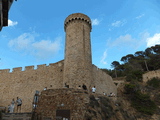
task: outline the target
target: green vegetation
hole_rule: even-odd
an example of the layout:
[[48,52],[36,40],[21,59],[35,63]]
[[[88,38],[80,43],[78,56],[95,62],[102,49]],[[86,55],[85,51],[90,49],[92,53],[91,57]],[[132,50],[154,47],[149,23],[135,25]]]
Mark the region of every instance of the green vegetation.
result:
[[132,100],[131,98],[132,102],[132,106],[138,110],[140,112],[145,113],[143,114],[153,115],[155,112],[157,107],[155,103],[153,103],[155,102],[151,100],[149,95],[145,94],[142,94],[141,92],[135,92],[134,97]]
[[[129,54],[121,58],[121,63],[117,61],[113,61],[111,65],[111,67],[114,69],[101,69],[105,72],[114,78],[119,77],[125,77],[126,82],[128,82],[129,83],[125,85],[124,89],[124,93],[125,95],[131,103],[132,106],[138,111],[144,114],[151,115],[152,115],[158,111],[160,112],[160,109],[156,106],[160,105],[160,95],[158,91],[159,91],[160,87],[160,78],[154,78],[148,81],[146,86],[145,87],[142,83],[141,85],[142,80],[142,76],[145,72],[150,71],[156,70],[160,69],[160,45],[155,45],[144,50],[146,51],[138,51],[134,53],[136,54]],[[151,100],[150,96],[151,94],[154,95]]]
[[112,107],[111,105],[111,101],[107,98],[102,96],[100,97],[96,100],[94,96],[95,95],[90,95],[90,101],[87,108],[88,108],[85,114],[85,119],[88,120],[97,119],[98,114],[99,115],[103,118],[102,119],[106,120],[105,119],[109,120],[114,114],[115,116],[115,112],[114,112]]
[[99,107],[99,103],[98,102],[95,98],[94,95],[91,95],[90,97],[90,101],[89,106],[93,107],[91,108],[98,107]]
[[101,105],[100,108],[101,106],[101,111],[103,114],[102,115],[102,119],[109,119],[110,118],[115,114],[112,107],[110,102],[108,98],[104,97],[100,97],[100,101]]
[[135,92],[136,86],[135,84],[126,84],[124,88],[125,90],[126,95],[127,94],[131,94]]
[[130,79],[138,80],[136,81],[141,81],[141,77],[140,77],[144,72],[149,71],[160,69],[160,45],[156,45],[149,48],[145,49],[145,51],[138,51],[134,53],[136,54],[129,54],[125,56],[122,57],[120,61],[122,62],[121,64],[117,61],[113,61],[111,64],[111,68],[112,66],[113,70],[107,69],[101,69],[104,71],[108,74],[112,76],[113,78],[117,77],[121,77],[125,76],[128,78],[125,80],[130,81],[132,80]]
[[142,76],[143,72],[139,70],[134,70],[136,71],[131,71],[130,73],[126,75],[126,81],[130,82],[131,81],[137,81],[142,82]]
[[151,79],[152,80],[147,81],[147,85],[152,87],[155,88],[160,88],[160,78],[157,78],[155,77]]
[[132,105],[132,107],[133,107],[138,111],[145,114],[149,115],[153,115],[155,112],[157,108],[157,107],[154,101],[151,100],[149,95],[147,94],[145,94],[141,93],[137,85],[135,84],[133,84],[129,83],[131,84],[126,84],[125,87],[125,93],[129,94],[128,95],[128,99],[129,97]]

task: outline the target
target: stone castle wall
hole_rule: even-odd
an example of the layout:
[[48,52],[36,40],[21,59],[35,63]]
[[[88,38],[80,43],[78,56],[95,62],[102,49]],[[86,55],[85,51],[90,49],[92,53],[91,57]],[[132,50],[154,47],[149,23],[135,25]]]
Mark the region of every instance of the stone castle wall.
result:
[[38,118],[43,120],[49,118],[47,119],[51,119],[55,120],[56,116],[58,117],[59,115],[56,115],[56,111],[59,110],[69,110],[70,117],[64,117],[68,115],[63,114],[65,113],[60,114],[64,116],[63,117],[67,118],[71,120],[83,120],[85,115],[86,110],[87,108],[85,107],[87,102],[88,104],[89,102],[89,94],[84,93],[84,91],[82,90],[77,90],[70,88],[62,88],[64,89],[59,89],[49,90],[43,91],[39,98],[38,106],[36,110],[35,108],[37,114],[40,115]]
[[64,70],[64,83],[66,82],[69,84],[70,88],[75,88],[79,86],[80,84],[84,83],[88,88],[91,83],[90,82],[92,79],[92,66],[91,51],[90,36],[91,26],[91,22],[90,18],[83,14],[79,13],[75,13],[68,16],[65,21],[66,42],[65,47],[65,51]]
[[41,92],[46,87],[50,89],[64,88],[66,84],[70,88],[76,89],[84,84],[85,84],[89,93],[92,87],[96,85],[96,93],[104,94],[102,92],[108,93],[113,92],[117,95],[117,90],[116,86],[113,82],[112,78],[104,72],[96,67],[95,65],[92,65],[92,59],[90,39],[91,25],[91,21],[89,17],[83,14],[79,13],[75,13],[67,17],[65,21],[66,42],[65,51],[65,60],[63,60],[53,64],[49,64],[48,66],[44,65],[38,65],[36,70],[33,66],[27,66],[23,72],[21,67],[14,68],[12,72],[8,69],[0,71],[0,95],[1,93],[0,102],[0,106],[8,106],[13,98],[16,100],[17,97],[20,97],[23,101],[22,112],[30,112],[32,109],[32,104],[34,95],[36,90]]
[[0,106],[6,106],[6,107],[10,104],[12,99],[14,98],[16,101],[17,96],[21,98],[23,100],[22,111],[23,112],[30,112],[32,109],[32,104],[34,95],[36,90],[41,91],[46,87],[49,88],[62,88],[63,74],[63,62],[65,61],[60,61],[58,62],[53,64],[49,64],[47,67],[44,63],[44,65],[38,65],[36,70],[35,68],[34,70],[34,66],[29,66],[25,67],[25,69],[23,72],[21,67],[17,68],[13,68],[13,70],[12,72],[8,72],[10,71],[9,69],[0,71]]
[[[23,112],[29,112],[32,110],[32,106],[33,98],[35,94],[36,89],[37,90],[41,92],[46,87],[48,88],[46,89],[51,89],[64,88],[63,80],[64,62],[63,60],[53,64],[49,64],[47,67],[44,63],[44,65],[38,65],[36,70],[35,68],[34,70],[34,66],[26,66],[24,71],[23,72],[21,67],[15,68],[14,67],[12,72],[8,72],[11,71],[8,69],[4,70],[0,70],[0,96],[1,94],[0,101],[0,106],[4,106],[6,107],[10,104],[12,99],[14,98],[16,100],[17,97],[19,97],[23,100],[22,111]],[[88,88],[90,92],[93,86],[96,86],[97,91],[95,92],[98,93],[103,94],[103,92],[107,93],[108,94],[111,92],[117,93],[117,89],[111,77],[107,74],[98,68],[94,65],[92,65],[93,73],[93,79],[89,88]],[[86,82],[82,80],[80,84],[82,86]]]
[[146,72],[148,73],[143,74],[143,81],[146,82],[152,78],[156,77],[160,78],[160,69],[158,70],[152,71]]
[[93,81],[91,83],[91,87],[96,86],[97,92],[98,93],[103,94],[103,92],[107,93],[107,95],[110,95],[108,94],[112,92],[115,93],[117,96],[117,88],[113,81],[112,77],[104,72],[94,65],[93,66]]

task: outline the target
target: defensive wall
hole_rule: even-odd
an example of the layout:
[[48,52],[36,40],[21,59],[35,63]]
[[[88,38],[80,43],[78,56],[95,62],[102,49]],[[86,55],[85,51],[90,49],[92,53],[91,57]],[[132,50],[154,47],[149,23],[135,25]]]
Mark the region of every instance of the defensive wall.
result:
[[75,88],[79,86],[83,81],[87,87],[89,87],[91,83],[90,83],[93,78],[92,77],[92,61],[90,37],[91,28],[91,21],[89,17],[88,16],[81,13],[76,13],[69,15],[66,19],[64,23],[64,28],[66,33],[65,50],[64,70],[64,83],[67,82],[71,88]]
[[37,119],[40,120],[40,119],[45,120],[55,120],[56,117],[56,120],[62,120],[62,116],[63,118],[67,118],[69,120],[84,120],[85,114],[87,111],[87,109],[86,104],[89,103],[89,95],[88,93],[84,93],[83,90],[77,90],[70,88],[65,88],[61,89],[54,89],[43,91],[39,98],[38,106],[37,109],[35,109],[37,115]]
[[113,92],[117,95],[117,90],[116,86],[113,82],[112,78],[94,65],[92,65],[92,59],[90,39],[91,25],[91,21],[89,17],[81,13],[76,13],[68,16],[65,21],[66,42],[65,45],[65,59],[56,63],[47,65],[46,64],[38,65],[36,69],[34,69],[34,66],[27,66],[23,72],[22,67],[14,68],[10,73],[10,69],[2,70],[0,72],[0,95],[1,93],[0,102],[0,106],[4,106],[7,107],[11,102],[14,97],[15,101],[18,96],[23,100],[22,112],[30,112],[32,109],[32,104],[34,96],[36,91],[42,91],[46,87],[49,89],[57,89],[66,87],[75,89],[79,89],[79,85],[80,86],[86,85],[88,92],[91,92],[91,88],[96,85],[96,93],[104,94],[102,92],[108,93]]
[[156,77],[160,78],[160,69],[158,70],[152,71],[146,72],[148,73],[143,74],[143,81],[146,82],[152,78]]
[[115,93],[117,96],[117,88],[113,81],[112,77],[111,76],[107,74],[96,66],[94,65],[92,65],[93,71],[93,81],[91,81],[91,86],[92,88],[95,84],[97,91],[97,93],[103,94],[104,91],[107,95],[110,95],[108,94],[112,92]]
[[[36,90],[39,91],[43,91],[44,88],[47,87],[47,89],[53,89],[64,88],[65,86],[63,83],[63,77],[64,61],[63,60],[56,63],[49,64],[48,67],[46,64],[40,65],[37,66],[37,69],[34,69],[34,66],[26,66],[24,70],[25,71],[22,71],[22,67],[15,68],[14,67],[12,72],[8,72],[11,70],[9,69],[0,70],[0,96],[1,94],[0,101],[0,106],[4,106],[6,107],[10,104],[13,97],[16,101],[16,97],[20,97],[23,101],[22,110],[22,112],[29,112],[32,110],[32,106],[33,100]],[[111,92],[115,92],[113,93],[117,94],[117,89],[113,82],[112,77],[107,74],[94,65],[92,65],[93,71],[93,79],[90,86],[87,90],[91,91],[91,87],[96,86],[97,91],[95,92],[98,93],[103,94],[103,92],[104,92],[108,94]],[[82,86],[86,82],[82,80],[80,84],[78,84]]]
[[62,88],[63,76],[63,62],[65,61],[60,61],[58,62],[53,64],[49,64],[47,67],[44,63],[44,65],[38,65],[36,70],[35,68],[34,70],[34,66],[26,66],[24,71],[23,72],[21,67],[15,68],[14,67],[12,72],[8,72],[10,71],[9,69],[3,70],[0,71],[0,106],[4,106],[6,107],[10,104],[12,99],[14,98],[16,101],[17,96],[21,98],[23,100],[22,111],[28,112],[32,110],[32,104],[34,95],[36,90],[41,91],[45,88],[43,87],[52,88]]

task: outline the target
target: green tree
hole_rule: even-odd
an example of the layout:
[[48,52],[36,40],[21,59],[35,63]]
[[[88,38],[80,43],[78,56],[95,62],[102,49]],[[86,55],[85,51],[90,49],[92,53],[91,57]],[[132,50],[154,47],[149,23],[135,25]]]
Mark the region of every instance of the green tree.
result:
[[111,67],[115,69],[121,64],[117,61],[113,61],[111,64]]

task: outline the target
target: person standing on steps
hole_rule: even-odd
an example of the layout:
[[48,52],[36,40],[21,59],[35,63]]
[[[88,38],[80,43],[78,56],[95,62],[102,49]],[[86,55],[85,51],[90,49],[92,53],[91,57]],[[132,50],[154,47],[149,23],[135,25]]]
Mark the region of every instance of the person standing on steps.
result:
[[17,102],[17,112],[18,114],[18,109],[20,113],[21,111],[22,100],[21,99],[17,97],[16,104]]
[[96,91],[95,85],[93,88],[92,86],[92,93],[95,93]]
[[14,111],[15,104],[14,97],[11,102],[10,109],[10,113],[13,113]]
[[83,84],[82,87],[84,90],[87,90],[87,88],[85,84]]
[[7,113],[10,113],[11,109],[11,105],[8,105],[8,108]]

